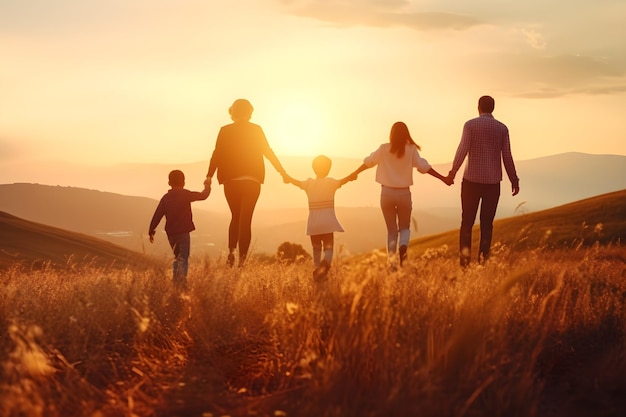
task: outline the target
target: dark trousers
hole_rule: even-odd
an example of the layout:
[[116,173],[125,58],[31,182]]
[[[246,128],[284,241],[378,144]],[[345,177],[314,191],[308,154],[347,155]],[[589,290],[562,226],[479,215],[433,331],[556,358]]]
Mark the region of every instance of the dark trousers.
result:
[[472,230],[480,204],[480,240],[478,257],[479,263],[489,258],[493,227],[493,222],[496,212],[500,194],[500,183],[494,184],[481,184],[463,180],[461,189],[462,217],[459,240],[460,256],[460,262],[463,267],[469,265],[471,254]]
[[224,183],[224,193],[231,212],[231,221],[229,227],[229,249],[233,250],[239,246],[239,258],[244,260],[248,252],[251,240],[251,227],[252,219],[255,207],[260,194],[261,183],[251,180],[232,180]]

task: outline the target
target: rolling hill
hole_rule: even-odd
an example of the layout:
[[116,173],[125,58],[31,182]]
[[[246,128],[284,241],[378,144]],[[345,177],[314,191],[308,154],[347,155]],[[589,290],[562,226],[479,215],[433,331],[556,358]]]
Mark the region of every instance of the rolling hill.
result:
[[44,266],[68,268],[89,265],[97,267],[118,267],[146,265],[151,261],[145,256],[109,242],[89,236],[25,220],[0,211],[0,268],[12,267],[18,264],[26,267],[37,268]]
[[[623,245],[626,238],[626,189],[597,196],[534,213],[522,214],[494,222],[494,243],[499,243],[517,251],[539,248],[547,250],[557,248],[572,248],[578,245],[588,245],[598,242],[602,244],[613,244],[624,252],[623,259],[626,263],[626,249]],[[46,264],[61,267],[87,264],[101,266],[145,265],[149,257],[97,238],[21,219],[0,211],[0,268],[5,268],[15,264],[36,267]],[[409,250],[410,256],[420,256],[428,250],[436,249],[446,246],[448,255],[455,256],[458,245],[458,230],[413,239]],[[473,246],[477,248],[478,229],[476,225]]]
[[[147,243],[147,228],[158,201],[145,197],[136,197],[74,187],[52,186],[37,184],[2,184],[0,188],[0,210],[24,219],[99,238],[135,251],[154,256],[169,256],[171,250],[162,231],[164,222],[159,225],[157,238],[154,244]],[[257,209],[253,224],[253,250],[257,253],[273,254],[281,243],[287,241],[299,244],[308,249],[310,245],[309,237],[305,235],[306,223],[308,212],[305,193],[297,189],[297,197],[302,198],[302,207],[278,210]],[[384,242],[386,230],[379,207],[337,207],[337,216],[347,232],[336,234],[337,247],[341,246],[346,253],[355,254],[370,251]],[[231,216],[223,212],[204,209],[206,202],[194,202],[192,207],[196,229],[192,234],[192,253],[219,256],[227,247],[227,231]],[[457,209],[446,212],[442,210],[435,213],[415,209],[413,234],[424,236],[451,229],[457,225]],[[223,198],[221,189],[215,188],[213,192]]]
[[[189,190],[201,188],[206,169],[206,162],[176,165],[168,164],[127,164],[108,167],[82,166],[49,163],[27,169],[18,167],[4,170],[0,176],[0,182],[15,180],[16,173],[21,173],[20,180],[36,181],[44,177],[50,185],[31,183],[0,184],[0,210],[24,219],[100,238],[132,250],[154,256],[169,256],[170,249],[163,234],[158,234],[154,245],[147,244],[146,229],[158,200],[167,190],[166,177],[170,169],[182,168],[186,173]],[[626,189],[626,155],[594,155],[572,152],[516,162],[521,182],[521,193],[513,198],[508,191],[508,180],[504,180],[496,219],[503,219],[523,213],[532,213],[602,194]],[[252,248],[255,253],[273,254],[281,243],[287,241],[299,244],[309,250],[310,242],[305,233],[307,202],[305,193],[296,187],[285,185],[273,169],[268,167],[268,174],[254,215]],[[374,181],[374,170],[367,170],[360,175],[358,180],[345,185],[336,194],[337,215],[346,232],[336,234],[336,245],[347,255],[365,253],[384,245],[386,230],[378,205],[380,188]],[[426,237],[457,229],[460,222],[460,174],[452,187],[447,187],[430,176],[416,174],[414,178],[412,238]],[[215,184],[209,200],[193,203],[194,220],[197,229],[192,235],[192,254],[218,256],[226,250],[227,231],[230,218],[221,185]],[[293,177],[304,178],[311,175],[310,157],[285,157],[281,160]],[[351,158],[333,158],[332,176],[339,177],[357,166],[361,161]],[[446,172],[450,165],[434,165],[441,172]]]
[[[502,244],[514,250],[523,250],[537,248],[542,248],[546,250],[562,248],[572,248],[578,245],[590,245],[596,242],[603,244],[615,244],[623,249],[625,263],[626,259],[626,189],[570,203],[538,212],[523,214],[494,221],[494,229],[493,242]],[[447,246],[455,257],[458,250],[458,230],[455,230],[412,240],[409,251],[414,256],[420,256],[429,249]],[[473,259],[475,259],[479,235],[479,226],[475,225],[473,235]]]

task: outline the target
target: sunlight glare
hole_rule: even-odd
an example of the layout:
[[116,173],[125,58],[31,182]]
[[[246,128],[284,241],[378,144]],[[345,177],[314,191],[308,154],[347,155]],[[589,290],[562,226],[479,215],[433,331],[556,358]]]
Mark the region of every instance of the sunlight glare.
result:
[[265,120],[264,127],[270,144],[277,155],[309,156],[330,151],[326,145],[327,133],[326,118],[320,106],[312,100],[298,97],[288,97],[274,103],[273,110],[269,113],[272,117]]

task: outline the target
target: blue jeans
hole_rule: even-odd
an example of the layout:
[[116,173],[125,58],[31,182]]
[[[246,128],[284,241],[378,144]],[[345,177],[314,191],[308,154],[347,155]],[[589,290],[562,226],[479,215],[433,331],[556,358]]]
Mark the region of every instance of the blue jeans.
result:
[[188,262],[190,251],[190,233],[182,233],[184,234],[168,235],[168,239],[171,247],[172,247],[175,258],[173,265],[173,275],[174,283],[178,285],[186,283],[186,278],[188,270]]
[[410,188],[394,188],[382,186],[380,202],[381,208],[387,229],[387,246],[388,254],[394,254],[398,248],[398,239],[401,247],[403,245],[408,245],[410,237],[410,226],[412,206],[412,201]]
[[482,184],[469,181],[463,179],[461,188],[462,218],[459,240],[460,256],[460,262],[463,267],[469,264],[471,255],[472,231],[479,205],[480,203],[480,238],[478,258],[479,262],[486,260],[490,254],[490,248],[492,240],[493,222],[496,212],[500,194],[500,183],[494,184]]

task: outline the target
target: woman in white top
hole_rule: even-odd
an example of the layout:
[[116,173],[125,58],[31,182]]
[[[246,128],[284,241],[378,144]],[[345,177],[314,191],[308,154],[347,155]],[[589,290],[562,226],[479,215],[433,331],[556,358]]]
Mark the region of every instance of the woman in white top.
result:
[[381,196],[380,203],[387,229],[387,248],[389,260],[394,260],[399,243],[399,256],[401,266],[406,258],[407,249],[410,237],[410,225],[412,204],[410,187],[413,183],[413,168],[417,168],[418,172],[423,174],[427,173],[441,180],[448,185],[453,184],[450,180],[433,169],[426,159],[422,158],[419,153],[420,148],[411,137],[407,125],[402,122],[395,122],[391,128],[389,143],[385,143],[363,160],[363,164],[352,174],[357,174],[376,165],[376,181],[381,184]]
[[313,250],[314,276],[317,280],[325,279],[333,257],[334,232],[344,232],[336,216],[334,206],[335,191],[348,182],[357,178],[354,173],[340,180],[328,177],[332,162],[328,157],[321,155],[314,158],[312,166],[317,178],[309,178],[303,181],[297,180],[285,174],[285,181],[297,186],[305,191],[308,199],[309,211],[306,234],[310,236]]

